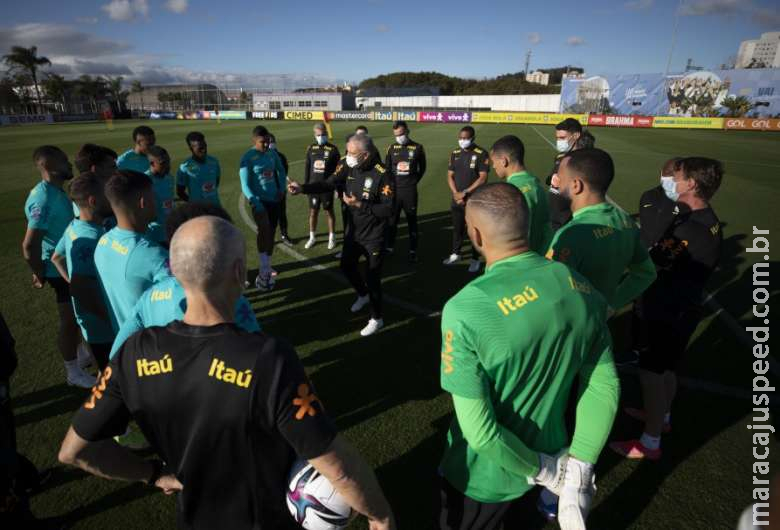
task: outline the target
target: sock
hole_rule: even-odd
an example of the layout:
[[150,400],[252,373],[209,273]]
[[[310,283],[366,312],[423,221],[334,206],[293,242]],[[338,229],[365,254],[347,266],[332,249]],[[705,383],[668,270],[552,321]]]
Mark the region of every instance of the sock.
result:
[[331,232],[329,234],[329,238],[330,240],[334,240],[335,238],[335,233]]
[[669,412],[667,412],[664,416],[664,424],[670,424],[671,413]]
[[266,253],[261,251],[260,256],[261,272],[266,273],[270,272],[270,256]]
[[74,375],[78,374],[80,370],[78,366],[78,359],[74,359],[70,361],[64,361],[65,368],[68,375]]
[[315,232],[311,231],[310,232],[310,239],[315,239]]
[[643,433],[640,439],[640,443],[645,447],[652,450],[656,450],[660,448],[660,442],[661,438],[660,436],[656,437],[648,435],[647,433]]

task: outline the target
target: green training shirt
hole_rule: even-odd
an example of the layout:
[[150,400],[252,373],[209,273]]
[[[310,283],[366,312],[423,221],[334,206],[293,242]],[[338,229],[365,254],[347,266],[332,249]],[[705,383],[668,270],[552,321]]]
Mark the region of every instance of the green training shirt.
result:
[[561,228],[555,235],[547,253],[547,257],[564,263],[584,276],[603,294],[612,308],[616,310],[626,305],[644,292],[656,278],[655,267],[640,239],[640,232],[630,215],[610,203],[605,202],[582,208],[574,212],[572,220]]
[[506,181],[519,189],[524,194],[529,211],[529,248],[542,256],[546,252],[553,236],[551,225],[547,192],[536,177],[526,170],[508,177]]
[[[518,498],[532,487],[527,482],[527,477],[539,470],[522,464],[528,450],[553,454],[570,444],[563,418],[574,377],[580,376],[580,398],[577,411],[577,428],[569,452],[584,461],[595,462],[607,439],[617,407],[619,387],[611,352],[611,340],[606,324],[606,302],[587,280],[562,264],[547,260],[532,251],[498,261],[448,301],[443,311],[441,381],[442,388],[455,396],[458,416],[452,423],[441,467],[444,477],[457,489],[476,501],[492,503]],[[459,399],[490,401],[495,420],[508,435],[485,451],[483,442],[472,447],[466,439],[485,438],[468,424],[459,425],[463,407],[457,407]],[[528,469],[528,475],[519,474],[518,469]],[[517,465],[505,464],[515,459]]]

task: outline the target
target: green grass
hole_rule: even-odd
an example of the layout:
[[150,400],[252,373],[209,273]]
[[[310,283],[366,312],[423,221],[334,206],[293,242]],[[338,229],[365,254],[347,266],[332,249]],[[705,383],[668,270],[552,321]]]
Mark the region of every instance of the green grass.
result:
[[[388,305],[386,330],[363,340],[357,334],[367,317],[354,317],[347,311],[355,296],[342,281],[278,251],[273,264],[280,273],[276,290],[269,294],[248,293],[266,330],[293,341],[337,425],[375,467],[403,528],[426,528],[436,467],[451,413],[450,400],[438,389],[439,336],[438,321]],[[750,401],[682,387],[674,413],[674,432],[664,439],[664,460],[656,464],[622,461],[606,450],[598,464],[599,491],[590,521],[595,529],[698,529],[733,528],[740,511],[751,501]],[[20,449],[41,468],[55,465],[57,450],[73,413],[86,393],[65,387],[62,365],[54,344],[55,307],[51,291],[34,291],[19,249],[25,226],[22,206],[29,190],[38,180],[29,156],[35,146],[46,143],[58,145],[71,155],[86,140],[110,146],[120,152],[128,147],[134,122],[117,122],[111,131],[103,123],[0,128],[0,213],[0,270],[5,288],[0,307],[16,337],[21,364],[12,382]],[[635,213],[640,192],[657,184],[661,165],[670,156],[699,154],[724,160],[727,174],[714,205],[724,225],[725,241],[722,263],[709,285],[726,309],[745,325],[751,309],[751,266],[755,258],[743,251],[754,226],[776,233],[780,134],[712,131],[593,129],[598,145],[612,153],[618,171],[610,195],[628,210]],[[445,182],[448,153],[454,147],[458,125],[417,125],[411,135],[426,146],[430,168],[420,187],[420,265],[406,265],[406,231],[402,226],[395,256],[387,261],[384,273],[387,294],[435,311],[470,278],[464,267],[444,268],[439,263],[448,253],[450,241],[449,196]],[[61,517],[77,528],[171,528],[174,523],[174,500],[140,486],[102,480],[58,466],[45,490],[34,498],[32,508],[41,517]],[[238,160],[250,143],[251,122],[153,122],[159,144],[169,149],[175,164],[187,155],[184,134],[196,128],[206,133],[210,153],[218,157],[223,167],[222,202],[248,237],[254,236],[239,214]],[[701,324],[682,368],[683,376],[749,391],[752,376],[750,348],[738,341],[721,320],[711,316]],[[518,134],[525,142],[529,169],[542,177],[549,170],[553,157],[550,126],[476,125],[478,144],[486,147],[503,134]],[[312,139],[310,122],[266,122],[277,136],[280,150],[289,156],[292,178],[300,178],[305,147]],[[295,249],[338,274],[336,261],[325,248],[321,218],[321,244],[306,252],[301,247],[306,234],[307,200],[290,196],[288,201],[291,235],[299,241]],[[381,152],[392,139],[389,123],[369,123]],[[631,375],[623,377],[623,401],[639,403],[638,380]],[[639,425],[619,415],[612,437],[638,434]],[[338,143],[356,124],[334,123]],[[777,470],[780,446],[773,442],[771,460]],[[250,269],[257,266],[257,255],[250,253]],[[777,272],[776,252],[771,252],[773,273]],[[624,329],[628,322],[624,315],[616,324]]]

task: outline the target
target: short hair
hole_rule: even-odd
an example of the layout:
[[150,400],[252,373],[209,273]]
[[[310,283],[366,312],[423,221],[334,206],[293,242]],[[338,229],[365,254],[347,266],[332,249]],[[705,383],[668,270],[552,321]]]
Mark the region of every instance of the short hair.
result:
[[155,145],[150,147],[147,151],[147,158],[154,158],[158,160],[166,160],[170,163],[170,158],[169,154],[166,149],[160,146]]
[[679,165],[679,164],[683,159],[683,157],[673,157],[665,161],[662,167],[662,171],[668,167],[671,167],[672,170],[675,170]]
[[212,203],[204,202],[188,202],[178,206],[172,210],[166,220],[165,228],[166,230],[166,240],[171,241],[176,230],[184,223],[192,219],[203,216],[212,216],[221,218],[232,223],[232,219],[226,210],[220,206]]
[[70,182],[69,189],[69,196],[74,203],[80,207],[88,206],[88,198],[91,196],[98,196],[103,193],[104,181],[100,179],[96,173],[88,171],[76,177]]
[[34,163],[46,165],[47,161],[53,158],[63,158],[67,159],[67,155],[63,150],[56,146],[50,145],[43,145],[36,148],[33,152],[33,156],[32,156]]
[[105,185],[105,194],[112,206],[116,205],[131,206],[142,192],[152,187],[152,181],[146,174],[131,170],[118,170],[108,181]]
[[136,142],[138,136],[143,136],[148,137],[155,136],[154,130],[150,127],[143,125],[133,128],[132,135],[133,142]]
[[491,148],[491,151],[495,153],[504,155],[508,157],[510,161],[524,165],[524,160],[525,148],[523,142],[516,135],[506,135],[495,142]]
[[253,129],[252,135],[254,138],[261,137],[266,137],[270,134],[268,130],[265,126],[259,125]]
[[571,134],[576,133],[582,133],[583,129],[581,123],[577,120],[573,118],[567,118],[555,125],[555,129],[565,131]]
[[724,174],[724,170],[722,162],[714,159],[702,157],[688,157],[677,162],[676,169],[681,169],[687,179],[692,179],[696,182],[698,196],[705,200],[710,200],[719,188]]
[[471,126],[465,126],[461,128],[459,132],[469,132],[472,139],[476,136],[476,133],[475,129]]
[[78,171],[81,173],[89,172],[91,167],[99,165],[109,159],[117,160],[118,154],[110,148],[90,143],[85,143],[75,155],[74,164]]
[[578,175],[583,181],[587,182],[589,189],[605,195],[614,177],[614,164],[612,158],[606,151],[595,148],[589,149],[581,149],[569,152],[564,158],[568,159],[568,167]]
[[319,122],[314,125],[313,130],[318,130],[327,132],[327,128],[326,126],[323,122]]
[[596,139],[590,131],[586,129],[582,131],[582,132],[575,144],[575,149],[587,149],[595,147]]
[[355,131],[362,130],[368,133],[368,129],[367,127],[363,125],[360,125],[356,127]]
[[203,133],[198,131],[190,131],[186,136],[185,141],[188,146],[193,142],[197,141],[205,143],[205,137]]
[[410,129],[409,128],[406,121],[402,120],[398,120],[393,123],[392,128],[394,130],[402,127],[408,131]]
[[514,185],[504,182],[494,182],[479,186],[469,197],[466,203],[466,209],[476,208],[489,217],[496,234],[500,234],[506,242],[511,240],[528,242],[529,219],[529,209],[523,193]]
[[360,135],[354,134],[348,141],[348,143],[351,142],[355,143],[358,147],[361,153],[370,151],[373,144],[372,139],[367,135]]

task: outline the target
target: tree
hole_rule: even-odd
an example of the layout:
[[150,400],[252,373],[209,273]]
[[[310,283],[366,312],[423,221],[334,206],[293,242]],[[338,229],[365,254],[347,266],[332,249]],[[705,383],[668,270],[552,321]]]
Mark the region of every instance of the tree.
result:
[[170,95],[170,94],[166,92],[159,92],[157,98],[158,96],[158,102],[162,104],[162,109],[166,111],[166,103],[171,100]]
[[127,100],[128,92],[123,90],[122,89],[123,76],[119,76],[114,78],[107,77],[106,82],[106,87],[113,100],[117,103],[117,109],[120,113],[124,111],[123,107]]
[[130,91],[135,94],[139,94],[141,106],[141,110],[143,111],[144,105],[143,100],[143,96],[144,88],[140,80],[134,80],[131,84]]
[[728,110],[725,115],[727,117],[743,117],[749,113],[754,108],[754,104],[745,96],[730,96],[721,101],[721,107]]
[[79,77],[76,85],[78,93],[89,100],[91,109],[94,112],[98,112],[98,100],[106,96],[106,81],[100,76],[94,77],[84,74]]
[[15,84],[13,79],[8,77],[3,77],[0,81],[0,110],[4,113],[14,113],[18,111],[16,110],[21,103],[21,101],[15,89]]
[[56,74],[48,73],[42,83],[45,91],[49,99],[54,102],[62,104],[63,113],[67,105],[67,101],[68,81],[63,76]]
[[3,56],[4,61],[11,71],[23,72],[29,75],[35,88],[35,92],[37,97],[39,112],[43,111],[38,79],[38,70],[40,66],[51,65],[51,61],[47,57],[37,56],[37,46],[33,46],[29,48],[25,48],[21,46],[12,46],[10,53]]

